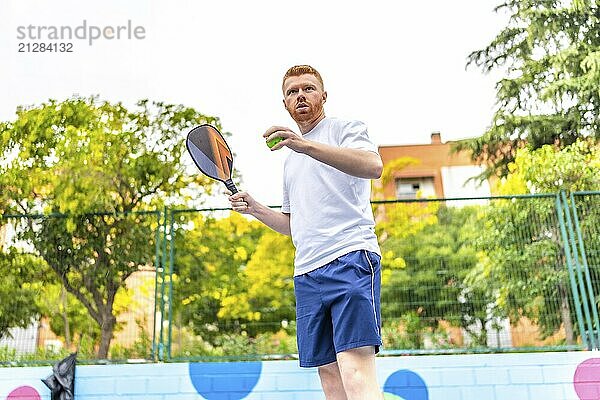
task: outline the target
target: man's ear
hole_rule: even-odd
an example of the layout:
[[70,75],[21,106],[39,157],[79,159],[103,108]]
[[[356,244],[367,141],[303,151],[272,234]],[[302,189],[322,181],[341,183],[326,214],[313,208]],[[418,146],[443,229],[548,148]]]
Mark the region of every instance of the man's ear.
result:
[[327,93],[328,92],[324,91],[322,97],[322,102],[325,103],[327,98]]
[[287,106],[284,98],[282,101],[285,109],[287,110]]

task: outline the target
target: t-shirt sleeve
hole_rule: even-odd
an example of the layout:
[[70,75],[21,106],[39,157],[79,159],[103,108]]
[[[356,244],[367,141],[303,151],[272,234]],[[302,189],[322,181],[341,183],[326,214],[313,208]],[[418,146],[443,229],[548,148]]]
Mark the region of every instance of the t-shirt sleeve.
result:
[[340,138],[340,147],[350,148],[371,151],[377,153],[378,151],[377,147],[371,140],[368,135],[367,126],[365,123],[358,121],[354,121],[346,123],[342,130]]

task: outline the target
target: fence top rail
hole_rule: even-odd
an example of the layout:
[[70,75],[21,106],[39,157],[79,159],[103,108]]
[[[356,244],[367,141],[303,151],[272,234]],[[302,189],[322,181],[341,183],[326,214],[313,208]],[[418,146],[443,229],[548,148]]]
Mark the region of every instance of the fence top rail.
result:
[[600,195],[600,191],[578,191],[571,193],[575,196],[593,195]]
[[[181,213],[202,212],[215,211],[230,211],[234,210],[230,207],[213,207],[211,208],[195,208],[177,209],[173,209],[169,210],[170,212],[174,214]],[[283,206],[279,205],[269,205],[266,207],[271,208],[280,208]]]
[[[371,200],[370,204],[414,203],[425,202],[437,202],[460,201],[476,200],[517,199],[542,198],[556,198],[557,193],[543,193],[539,194],[523,194],[490,196],[462,197],[436,198],[404,199],[375,200]],[[46,214],[38,213],[36,214],[0,214],[0,219],[29,218],[35,219],[52,217],[55,218],[66,218],[70,216],[69,214],[59,213],[52,213]],[[158,210],[148,210],[146,211],[140,211],[98,212],[81,214],[83,216],[138,215],[160,215],[162,211]],[[174,214],[179,213],[219,211],[231,211],[232,207],[208,207],[206,208],[195,208],[169,209],[168,211]],[[600,191],[584,191],[582,192],[574,192],[573,195],[600,195]],[[281,208],[281,205],[269,205],[268,208]]]
[[[431,198],[409,199],[372,200],[369,202],[372,204],[389,204],[398,203],[433,202],[458,201],[473,200],[515,199],[542,198],[555,198],[559,195],[556,193],[544,193],[542,194],[518,194],[512,195],[490,196],[468,197],[442,198]],[[231,211],[232,207],[219,207],[217,208],[197,208],[177,209],[169,210],[173,213],[206,212],[211,211]],[[281,205],[269,205],[268,208],[281,208]]]
[[402,203],[419,202],[439,202],[454,201],[477,200],[513,199],[543,198],[556,198],[557,193],[543,193],[541,194],[520,194],[510,195],[488,196],[466,197],[438,198],[405,199],[377,200],[372,200],[370,204]]
[[0,220],[5,219],[28,218],[34,219],[49,218],[67,218],[71,216],[116,216],[139,215],[159,215],[161,211],[156,210],[152,211],[136,211],[98,212],[79,214],[79,215],[59,213],[52,213],[44,214],[40,213],[32,214],[0,214]]

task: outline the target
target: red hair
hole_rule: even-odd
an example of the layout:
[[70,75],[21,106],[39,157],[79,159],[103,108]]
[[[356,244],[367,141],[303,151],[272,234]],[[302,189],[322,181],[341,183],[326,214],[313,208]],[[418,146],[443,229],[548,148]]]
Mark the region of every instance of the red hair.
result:
[[288,69],[283,78],[282,88],[287,78],[292,77],[308,74],[315,76],[321,85],[321,88],[324,89],[324,84],[321,76],[316,69],[309,65],[297,65]]

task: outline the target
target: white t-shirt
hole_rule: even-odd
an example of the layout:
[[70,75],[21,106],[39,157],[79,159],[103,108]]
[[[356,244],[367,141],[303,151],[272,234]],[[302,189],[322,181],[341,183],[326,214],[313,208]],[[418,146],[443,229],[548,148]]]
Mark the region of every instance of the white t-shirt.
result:
[[[284,175],[282,212],[290,214],[291,237],[296,248],[294,276],[304,274],[322,266],[349,252],[356,250],[367,250],[381,254],[374,230],[375,225],[370,202],[370,180],[352,176],[338,170],[307,155],[291,151],[284,164]],[[302,135],[306,139],[334,146],[377,152],[377,147],[369,140],[366,124],[356,121],[345,121],[333,118],[324,118],[310,131]]]

